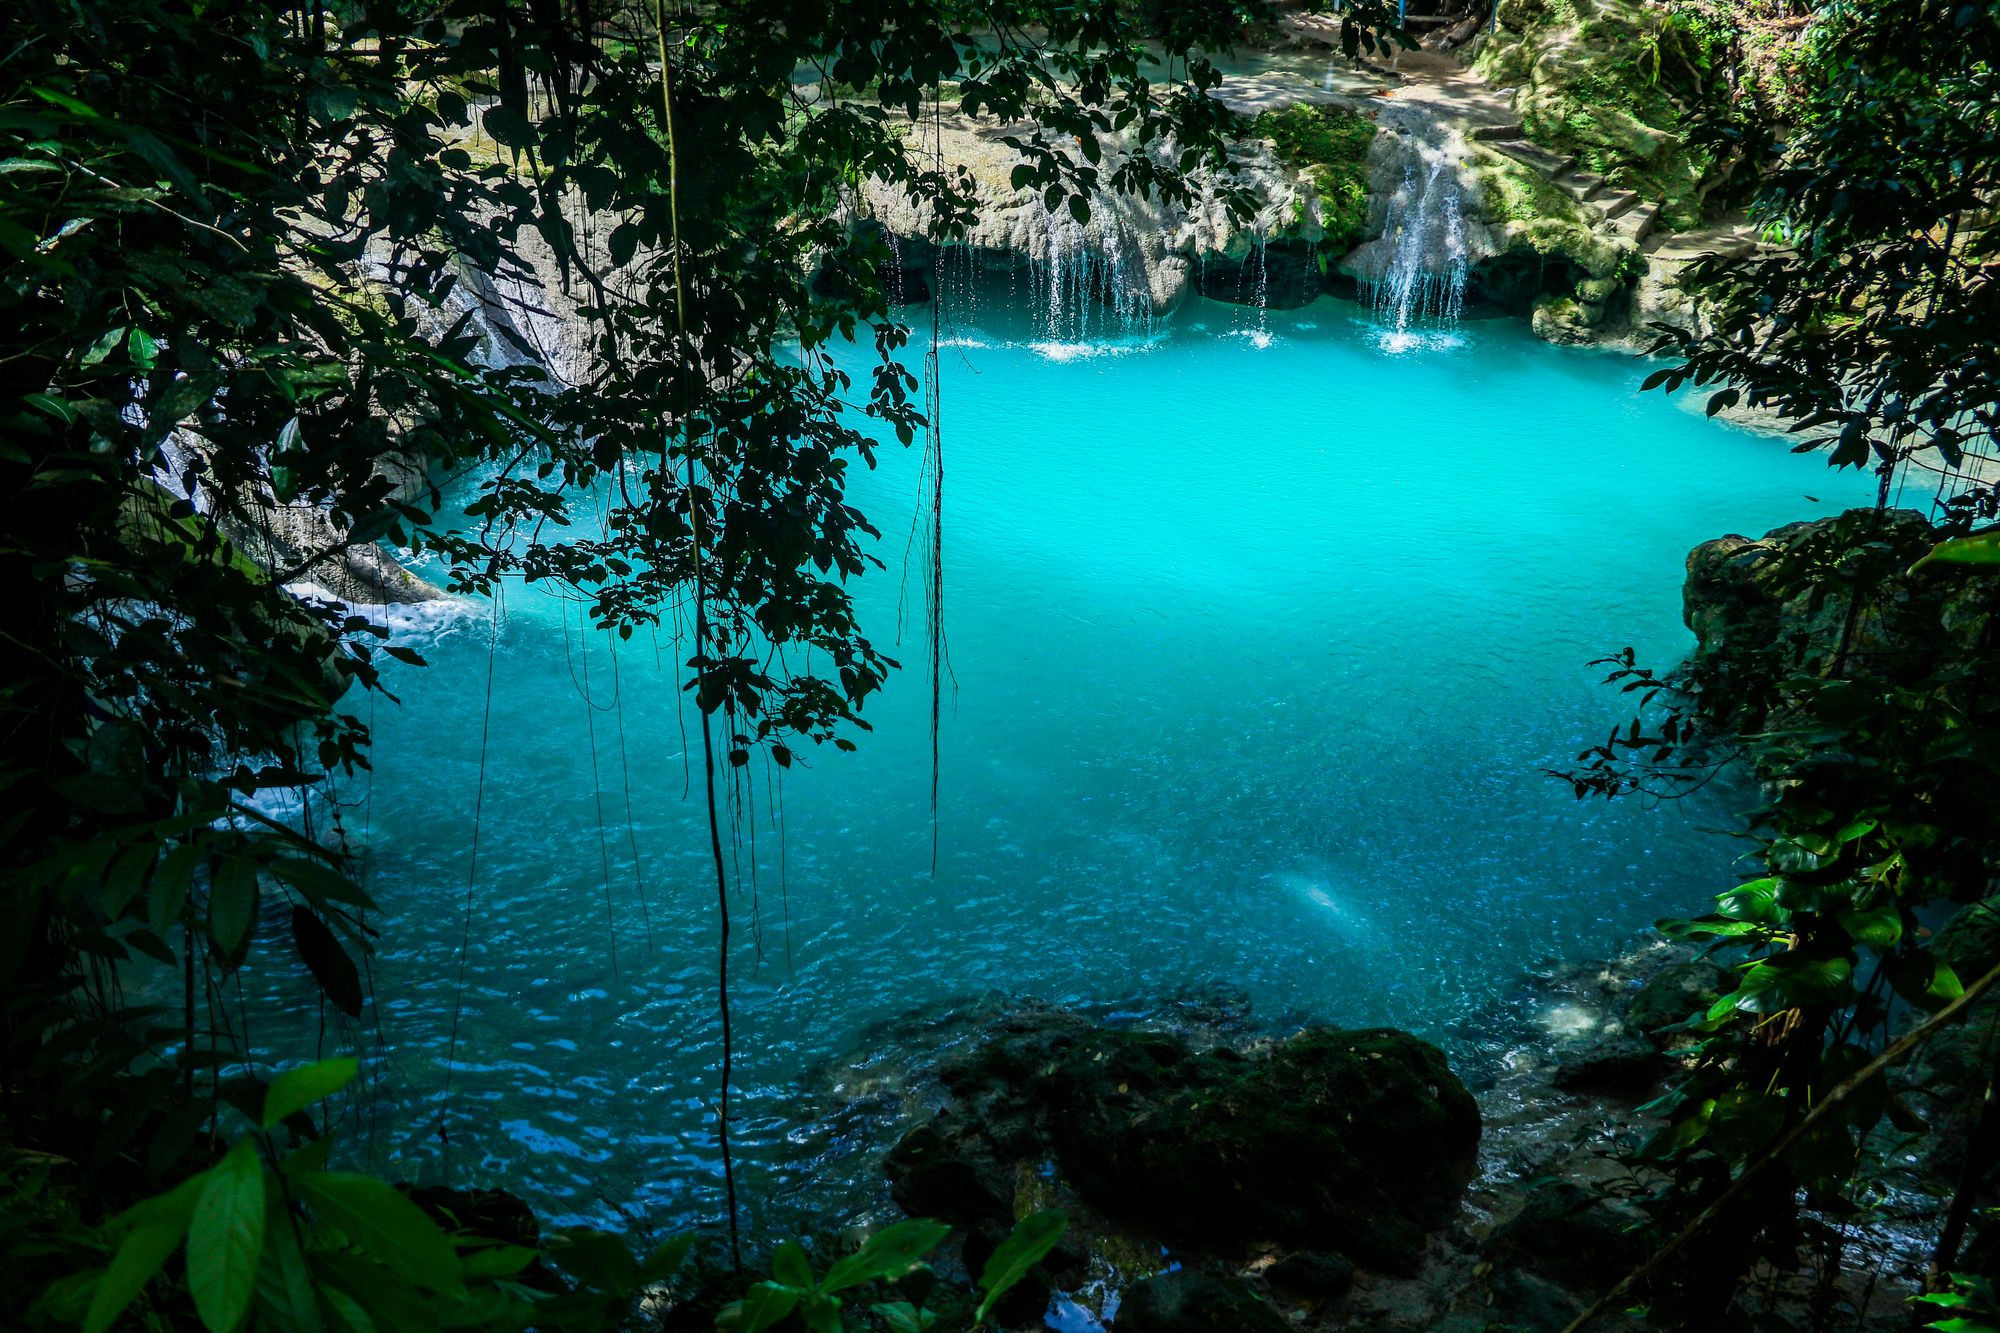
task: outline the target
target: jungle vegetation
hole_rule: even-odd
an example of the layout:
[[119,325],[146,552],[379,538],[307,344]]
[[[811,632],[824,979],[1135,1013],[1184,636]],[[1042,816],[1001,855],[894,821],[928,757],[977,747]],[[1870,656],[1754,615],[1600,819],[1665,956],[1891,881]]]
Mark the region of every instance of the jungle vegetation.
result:
[[[728,1177],[728,884],[715,784],[758,750],[783,767],[802,746],[854,747],[863,704],[895,665],[856,626],[845,582],[864,573],[868,519],[843,499],[846,469],[870,462],[877,432],[939,450],[905,361],[917,345],[884,299],[885,246],[842,208],[862,179],[886,181],[925,201],[945,237],[976,207],[967,179],[924,157],[903,129],[949,110],[1019,125],[1017,181],[1081,217],[1094,184],[1186,199],[1188,171],[1222,164],[1234,127],[1199,50],[1231,41],[1257,9],[1223,2],[1162,8],[1147,27],[1116,3],[646,3],[26,0],[0,21],[1,497],[0,577],[11,587],[0,716],[6,739],[0,1049],[5,1194],[0,1289],[29,1326],[266,1328],[611,1327],[684,1261],[690,1237],[636,1257],[625,1238],[571,1228],[535,1250],[424,1208],[383,1180],[329,1168],[331,1143],[308,1113],[355,1075],[351,1060],[260,1073],[224,989],[253,950],[295,956],[336,1011],[362,1013],[373,925],[338,819],[274,819],[258,799],[365,769],[369,733],[342,696],[382,688],[383,625],[341,603],[286,590],[312,567],[267,558],[283,511],[310,507],[349,545],[386,539],[442,559],[458,592],[494,593],[507,578],[559,581],[584,599],[598,628],[625,637],[669,620],[689,627],[685,680],[699,707],[715,878],[723,1068],[717,1122]],[[550,254],[583,305],[590,369],[576,383],[480,358],[451,300],[468,275],[517,272],[530,245]],[[790,1249],[731,1322],[748,1330],[788,1315],[835,1328],[843,1296],[908,1272],[939,1234],[913,1221],[816,1274]],[[989,1302],[1054,1238],[1048,1218],[1028,1223],[985,1274]],[[177,1005],[130,1004],[122,979],[146,965],[179,977]],[[601,539],[567,535],[568,506],[595,489],[614,496]],[[856,384],[827,355],[834,340],[873,344],[875,372]],[[931,674],[938,670],[940,492],[932,491]],[[1116,128],[1150,150],[1100,164],[1097,135]],[[885,1299],[877,1319],[926,1328],[935,1313]],[[1377,43],[1366,4],[1343,21],[1350,49]],[[477,494],[446,517],[445,488],[476,473]],[[741,1264],[731,1176],[724,1253]],[[1140,43],[1149,37],[1177,55],[1169,79]]]
[[[1758,1274],[1816,1272],[1816,1288],[1795,1326],[1828,1328],[1856,1228],[1883,1197],[1896,1149],[1931,1132],[1906,1106],[1893,1069],[1933,1029],[1926,1016],[1963,1014],[1995,980],[1992,957],[1961,977],[1932,936],[1955,906],[1985,900],[2000,866],[2000,808],[1993,804],[2000,725],[1994,694],[2000,585],[1983,568],[1996,560],[1994,458],[2000,439],[1995,330],[2000,328],[1992,210],[2000,180],[2000,5],[1932,0],[1838,1],[1820,8],[1808,43],[1813,75],[1784,153],[1761,177],[1753,218],[1786,243],[1745,257],[1696,261],[1712,324],[1699,334],[1663,328],[1656,350],[1672,359],[1646,386],[1707,388],[1710,415],[1744,404],[1767,411],[1834,467],[1871,469],[1878,479],[1876,508],[1828,521],[1757,574],[1766,592],[1822,626],[1791,641],[1733,648],[1667,677],[1620,655],[1609,679],[1652,707],[1581,758],[1577,793],[1675,795],[1747,756],[1767,798],[1750,819],[1752,877],[1719,895],[1714,913],[1660,926],[1730,961],[1737,985],[1682,1027],[1692,1070],[1656,1109],[1668,1123],[1637,1157],[1662,1173],[1648,1198],[1665,1244],[1605,1302],[1642,1297],[1660,1320],[1680,1327],[1750,1327],[1737,1297]],[[1953,1277],[1986,1206],[2000,1116],[1976,1116],[1956,1189],[1938,1223],[1929,1277],[1940,1327],[1983,1330],[1999,1319],[1986,1276]],[[1920,653],[1888,627],[1897,609],[1914,604],[1953,608]],[[1889,509],[1932,504],[1945,540],[1917,538]],[[1982,1038],[1983,1083],[1992,1102],[1993,1050]],[[1991,1233],[1967,1266],[1991,1269]]]
[[[1200,55],[1259,16],[1254,5],[763,0],[691,6],[452,0],[437,6],[188,0],[21,0],[0,23],[0,464],[5,862],[0,868],[0,1289],[28,1327],[612,1328],[690,1260],[692,1235],[635,1254],[627,1237],[570,1228],[533,1247],[426,1208],[384,1180],[341,1170],[312,1110],[356,1075],[347,1059],[259,1075],[225,1001],[228,977],[255,949],[296,957],[337,1011],[362,1012],[373,927],[339,826],[272,819],[257,798],[366,768],[368,731],[340,698],[380,687],[383,626],[343,605],[286,591],[303,570],[259,563],[279,509],[310,504],[357,544],[387,538],[442,558],[458,591],[491,593],[509,578],[561,581],[612,635],[685,623],[713,811],[719,771],[858,741],[862,705],[896,665],[858,631],[844,584],[867,573],[868,519],[845,502],[843,479],[885,429],[907,447],[943,448],[905,361],[926,349],[885,298],[886,247],[841,208],[856,180],[883,179],[928,202],[941,236],[966,223],[977,200],[904,129],[946,109],[1018,123],[1016,182],[1083,217],[1093,185],[1180,197],[1237,133]],[[1741,952],[1742,985],[1686,1029],[1695,1059],[1653,1147],[1661,1263],[1621,1289],[1670,1327],[1726,1328],[1759,1264],[1797,1268],[1802,1245],[1831,1256],[1867,1182],[1869,1134],[1900,1114],[1879,1067],[1908,1011],[1956,1011],[1992,976],[1959,978],[1924,946],[1926,908],[1984,897],[1994,867],[1992,643],[1948,679],[1857,690],[1845,664],[1773,673],[1765,688],[1810,724],[1755,739],[1788,779],[1756,819],[1764,873],[1676,932]],[[1955,470],[1995,436],[1992,241],[2000,6],[1948,0],[1826,5],[1803,118],[1759,205],[1790,248],[1709,268],[1717,319],[1661,376],[1778,410],[1838,465],[1878,467],[1884,505],[1925,461]],[[920,1264],[941,1233],[916,1219],[823,1266],[785,1245],[726,1317],[731,1327],[974,1324],[1055,1240],[1062,1219],[1037,1214],[993,1257],[975,1292],[938,1295]],[[587,313],[590,374],[577,384],[479,360],[451,299],[468,272],[507,273],[532,245],[555,256]],[[1619,733],[1579,778],[1590,790],[1675,789],[1704,772],[1685,707]],[[1806,576],[1861,581],[1908,568],[1861,529],[1840,534]],[[1935,577],[1990,554],[1991,491],[1971,488]],[[602,539],[565,538],[566,507],[593,486],[616,495]],[[1938,1293],[1947,1297],[1978,1191],[1967,1187],[1938,1242]],[[145,965],[180,978],[178,1006],[129,1004],[120,975]],[[825,353],[848,338],[877,349],[876,373],[856,384]],[[1343,6],[1351,50],[1380,41],[1381,7]],[[1162,150],[1100,163],[1096,133],[1114,128]],[[470,524],[446,521],[445,487],[478,474]],[[729,883],[714,820],[717,928],[726,958]],[[793,77],[806,68],[856,95],[815,101]],[[710,1235],[723,1262],[741,1261],[731,1210]],[[1161,79],[1140,42],[1195,56]],[[945,592],[933,557],[931,673]],[[942,541],[943,491],[932,491],[927,542]]]

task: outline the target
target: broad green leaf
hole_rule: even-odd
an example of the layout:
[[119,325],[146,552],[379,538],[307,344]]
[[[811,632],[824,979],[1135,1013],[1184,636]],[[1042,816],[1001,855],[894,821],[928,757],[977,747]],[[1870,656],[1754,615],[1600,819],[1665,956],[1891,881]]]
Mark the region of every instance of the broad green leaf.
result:
[[1934,561],[1967,564],[2000,564],[2000,529],[1992,529],[1984,532],[1942,542],[1912,566],[1912,571]]
[[786,1241],[775,1248],[771,1263],[772,1277],[778,1282],[804,1289],[810,1289],[813,1285],[813,1276],[810,1263],[803,1249],[794,1242]]
[[360,1017],[365,997],[356,965],[324,922],[310,910],[302,906],[295,906],[290,916],[295,948],[327,998],[350,1017]]
[[384,1182],[371,1177],[347,1173],[319,1172],[295,1176],[293,1187],[318,1216],[395,1273],[423,1288],[456,1296],[464,1291],[458,1261],[449,1238],[421,1208]]
[[358,1061],[350,1057],[338,1057],[284,1072],[273,1079],[266,1093],[262,1124],[267,1130],[294,1113],[320,1101],[344,1088],[358,1074]]
[[461,1252],[460,1261],[466,1278],[491,1278],[511,1276],[522,1271],[535,1261],[536,1250],[517,1245],[501,1244]]
[[565,1229],[552,1238],[549,1248],[552,1257],[572,1275],[592,1289],[609,1294],[623,1294],[636,1291],[642,1284],[638,1266],[624,1237],[598,1229],[575,1227]]
[[87,366],[99,364],[105,360],[124,343],[128,332],[127,327],[119,326],[108,330],[87,349],[80,364]]
[[695,1239],[691,1232],[675,1237],[662,1244],[640,1264],[640,1277],[642,1282],[648,1284],[663,1282],[679,1271],[691,1250]]
[[843,1333],[843,1325],[840,1314],[841,1301],[838,1297],[819,1292],[809,1292],[802,1298],[798,1312],[801,1321],[811,1333]]
[[329,1310],[338,1324],[350,1333],[376,1333],[376,1325],[366,1311],[346,1293],[330,1287],[322,1287],[322,1294]]
[[250,1308],[263,1249],[266,1212],[264,1169],[252,1142],[240,1141],[210,1173],[193,1212],[187,1235],[187,1278],[190,1295],[205,1326],[213,1333],[227,1333],[241,1325]]
[[1793,1008],[1838,1003],[1851,992],[1852,965],[1845,957],[1810,961],[1796,960],[1793,955],[1780,955],[1753,967],[1746,973],[1739,989],[1731,998],[1736,1008],[1752,1013],[1769,1014]]
[[1872,819],[1858,819],[1844,826],[1836,836],[1836,841],[1843,844],[1853,841],[1875,830],[1879,825],[1879,821]]
[[936,1315],[926,1309],[919,1309],[908,1301],[889,1303],[877,1303],[870,1308],[893,1333],[926,1333],[936,1321]]
[[1839,913],[1838,920],[1842,927],[1856,943],[1881,951],[1892,949],[1900,942],[1903,932],[1900,911],[1891,905],[1868,909],[1855,909]]
[[266,1232],[263,1258],[259,1268],[256,1292],[260,1325],[267,1325],[283,1333],[319,1333],[323,1325],[311,1271],[300,1244],[294,1220],[288,1213],[284,1195],[275,1178],[266,1176],[266,1210],[272,1224]]
[[112,1226],[130,1226],[111,1262],[96,1284],[83,1325],[85,1333],[106,1333],[158,1272],[187,1233],[195,1205],[207,1183],[208,1173],[203,1173],[183,1182],[167,1194],[145,1201],[120,1216]]
[[1747,882],[1718,896],[1718,903],[1724,915],[1745,921],[1767,924],[1778,920],[1777,900],[1779,883],[1776,878],[1768,877]]
[[949,1226],[931,1219],[912,1219],[885,1227],[872,1235],[856,1253],[841,1260],[830,1268],[818,1289],[824,1292],[835,1292],[875,1279],[897,1277],[910,1270],[949,1234]]
[[975,1320],[984,1321],[992,1307],[1005,1293],[1022,1280],[1059,1240],[1067,1225],[1066,1214],[1057,1208],[1035,1213],[1017,1223],[1009,1235],[995,1250],[984,1267],[979,1283],[984,1295],[976,1311]]
[[797,1289],[779,1284],[765,1282],[754,1285],[741,1300],[724,1309],[717,1319],[717,1327],[730,1333],[758,1333],[777,1324],[788,1316],[797,1305],[803,1293]]
[[258,891],[256,868],[252,862],[239,857],[229,857],[215,867],[209,895],[209,931],[218,951],[232,969],[244,952],[255,916]]

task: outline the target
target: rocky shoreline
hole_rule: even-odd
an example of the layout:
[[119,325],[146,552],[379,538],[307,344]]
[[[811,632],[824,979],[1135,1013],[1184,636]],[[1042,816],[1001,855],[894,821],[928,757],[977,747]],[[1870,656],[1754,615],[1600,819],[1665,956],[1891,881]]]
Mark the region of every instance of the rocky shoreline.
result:
[[1614,1153],[1635,1146],[1655,1124],[1642,1110],[1676,1068],[1666,1027],[1707,1004],[1728,978],[1686,948],[1651,939],[1617,956],[1524,977],[1517,992],[1464,1022],[1477,1045],[1445,1037],[1459,1057],[1399,1030],[1259,1025],[1241,994],[1192,995],[1159,1005],[1086,1011],[998,998],[950,1011],[911,1015],[867,1034],[855,1054],[827,1065],[818,1092],[846,1134],[893,1146],[871,1152],[898,1212],[952,1222],[956,1255],[942,1270],[974,1272],[1016,1216],[1058,1205],[1072,1218],[1067,1240],[1012,1300],[1007,1327],[1039,1327],[1045,1313],[1065,1327],[1164,1330],[1246,1328],[1483,1330],[1496,1325],[1558,1328],[1640,1258],[1636,1206],[1614,1196],[1636,1183]]

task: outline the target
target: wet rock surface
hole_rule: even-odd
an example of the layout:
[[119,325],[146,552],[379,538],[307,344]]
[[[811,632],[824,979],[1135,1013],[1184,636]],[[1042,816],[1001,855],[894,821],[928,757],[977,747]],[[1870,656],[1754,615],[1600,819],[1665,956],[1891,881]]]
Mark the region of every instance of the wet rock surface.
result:
[[1675,681],[1694,698],[1704,716],[1726,733],[1746,734],[1805,721],[1791,710],[1785,682],[1794,675],[1823,676],[1835,670],[1872,688],[1914,685],[1953,663],[1985,634],[1995,584],[1993,574],[1910,568],[1942,538],[1926,517],[1914,510],[1854,510],[1826,519],[1783,525],[1754,540],[1734,533],[1698,545],[1687,558],[1683,619],[1698,638],[1696,650]]
[[1184,1270],[1150,1278],[1131,1287],[1125,1295],[1113,1327],[1120,1333],[1282,1333],[1291,1325],[1247,1283],[1235,1278],[1216,1278]]
[[1174,1035],[1108,1030],[1074,1019],[1040,1016],[1011,1023],[982,1048],[952,1060],[940,1071],[957,1104],[910,1136],[927,1155],[944,1139],[959,1163],[934,1170],[980,1178],[948,1219],[977,1216],[997,1192],[990,1184],[1022,1165],[1050,1159],[1082,1198],[1108,1215],[1144,1223],[1170,1241],[1237,1248],[1255,1239],[1324,1240],[1377,1267],[1406,1272],[1419,1264],[1426,1232],[1449,1217],[1472,1170],[1479,1133],[1478,1108],[1435,1047],[1393,1030],[1312,1029],[1248,1054],[1228,1048],[1199,1052]]
[[[1729,984],[1726,970],[1652,936],[1610,959],[1548,967],[1442,1036],[1453,1057],[1404,1033],[1317,1026],[1292,1016],[1265,1025],[1234,992],[1076,1011],[996,995],[948,1012],[911,1015],[871,1035],[863,1053],[824,1071],[871,1119],[841,1122],[853,1137],[895,1140],[883,1164],[897,1202],[960,1228],[939,1259],[950,1280],[970,1280],[1017,1217],[1053,1205],[1070,1215],[1065,1239],[1007,1301],[1004,1327],[1037,1328],[1046,1310],[1067,1330],[1304,1328],[1479,1333],[1562,1328],[1645,1255],[1636,1199],[1656,1185],[1628,1156],[1660,1124],[1644,1108],[1678,1071],[1672,1027]],[[1357,1224],[1330,1181],[1394,1222]],[[1436,1152],[1450,1167],[1431,1176],[1416,1156]],[[1364,1142],[1377,1145],[1365,1162],[1342,1155]],[[1636,1328],[1620,1315],[1606,1315],[1603,1328]],[[1430,1147],[1471,1139],[1463,1154]]]

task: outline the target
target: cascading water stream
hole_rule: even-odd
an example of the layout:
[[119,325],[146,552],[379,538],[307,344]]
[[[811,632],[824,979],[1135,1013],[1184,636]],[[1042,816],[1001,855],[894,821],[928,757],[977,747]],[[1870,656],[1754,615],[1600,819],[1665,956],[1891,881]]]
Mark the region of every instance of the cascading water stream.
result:
[[1273,340],[1269,328],[1269,288],[1268,237],[1260,228],[1254,247],[1257,272],[1254,294],[1254,305],[1257,323],[1251,338],[1253,345],[1261,349],[1269,346]]
[[1454,163],[1441,151],[1425,146],[1412,156],[1392,205],[1395,228],[1386,267],[1374,290],[1373,310],[1391,345],[1407,345],[1417,329],[1427,325],[1447,332],[1455,328],[1462,314],[1468,259],[1461,190]]
[[1034,262],[1034,322],[1048,353],[1066,358],[1106,340],[1127,340],[1151,336],[1155,320],[1146,276],[1116,226],[1102,226],[1094,239],[1072,215],[1039,206],[1035,215],[1041,243]]

